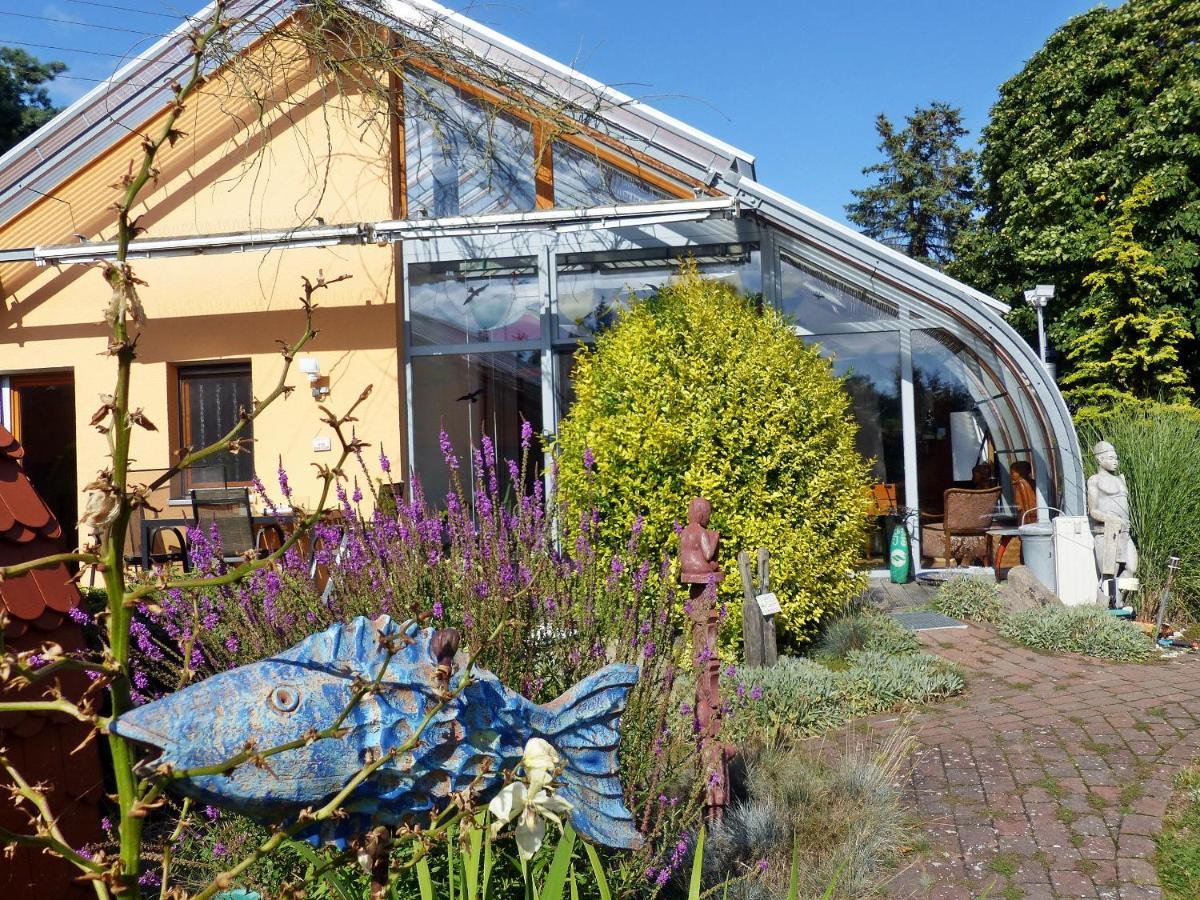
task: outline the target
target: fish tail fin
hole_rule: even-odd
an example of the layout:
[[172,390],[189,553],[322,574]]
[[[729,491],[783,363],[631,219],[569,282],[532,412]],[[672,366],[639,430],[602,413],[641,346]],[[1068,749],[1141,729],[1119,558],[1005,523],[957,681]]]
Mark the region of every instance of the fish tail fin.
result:
[[628,692],[637,683],[639,668],[631,665],[612,664],[587,677],[552,702],[536,707],[531,719],[535,735],[548,741],[562,756],[564,767],[559,795],[572,804],[571,823],[576,832],[597,843],[617,848],[634,849],[641,845],[642,838],[626,805],[618,771],[619,719],[625,709]]

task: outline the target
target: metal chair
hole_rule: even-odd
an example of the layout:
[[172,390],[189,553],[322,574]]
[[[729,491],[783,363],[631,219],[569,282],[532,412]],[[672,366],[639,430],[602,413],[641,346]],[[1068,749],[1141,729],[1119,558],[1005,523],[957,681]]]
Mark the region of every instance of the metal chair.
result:
[[259,556],[263,551],[256,536],[248,488],[230,488],[191,489],[194,527],[205,529],[215,526],[221,542],[222,560],[228,564],[235,564],[243,561],[248,555]]
[[933,557],[935,548],[943,549],[945,562],[948,567],[952,560],[959,562],[980,558],[987,565],[990,561],[990,541],[987,533],[992,524],[993,514],[1002,489],[998,487],[979,489],[949,488],[944,493],[944,514],[941,521],[927,521],[922,524],[921,540],[923,557]]
[[[138,566],[147,571],[153,566],[179,563],[185,570],[189,568],[188,548],[184,528],[180,527],[179,521],[166,515],[170,494],[169,485],[163,485],[146,495],[146,505],[139,506],[130,518],[127,532],[124,559],[127,566]],[[147,486],[166,473],[166,469],[141,469],[128,471],[128,483],[132,486]],[[155,524],[157,519],[167,519],[160,525]]]

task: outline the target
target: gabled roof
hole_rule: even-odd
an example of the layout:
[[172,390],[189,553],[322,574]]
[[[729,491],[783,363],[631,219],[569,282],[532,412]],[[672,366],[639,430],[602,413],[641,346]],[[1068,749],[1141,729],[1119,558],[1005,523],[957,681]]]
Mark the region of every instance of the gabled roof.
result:
[[[346,7],[418,40],[456,46],[470,62],[520,84],[535,98],[555,99],[557,107],[576,105],[589,120],[601,122],[607,133],[669,166],[710,185],[776,221],[839,247],[858,259],[880,264],[914,287],[977,304],[1002,315],[1007,305],[819,214],[754,181],[754,157],[430,0],[339,0]],[[211,14],[211,4],[113,75],[111,81],[98,86],[0,158],[0,223],[16,216],[165,105],[169,97],[166,85],[186,69],[192,28]],[[245,46],[303,6],[303,0],[227,0],[228,17],[237,21],[227,37],[234,47]]]
[[[753,175],[753,157],[438,4],[427,0],[340,0],[344,6],[418,40],[443,42],[461,49],[466,60],[504,72],[507,79],[523,83],[531,93],[578,105],[592,119],[601,121],[610,134],[701,181],[711,181],[727,172]],[[212,15],[211,3],[147,50],[123,65],[108,81],[97,86],[0,158],[0,222],[12,219],[167,104],[170,80],[182,77],[190,61],[190,33]],[[247,45],[304,6],[303,0],[227,0],[227,18],[235,23],[226,36],[233,48]]]

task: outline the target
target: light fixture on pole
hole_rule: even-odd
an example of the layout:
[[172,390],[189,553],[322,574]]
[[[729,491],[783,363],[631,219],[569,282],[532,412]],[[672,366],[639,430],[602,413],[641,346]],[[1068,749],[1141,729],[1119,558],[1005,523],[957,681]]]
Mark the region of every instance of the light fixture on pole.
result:
[[1043,312],[1049,300],[1055,296],[1055,284],[1039,284],[1033,289],[1024,291],[1024,298],[1027,304],[1036,310],[1038,325],[1038,336],[1039,356],[1044,368],[1053,376],[1053,370],[1047,359]]

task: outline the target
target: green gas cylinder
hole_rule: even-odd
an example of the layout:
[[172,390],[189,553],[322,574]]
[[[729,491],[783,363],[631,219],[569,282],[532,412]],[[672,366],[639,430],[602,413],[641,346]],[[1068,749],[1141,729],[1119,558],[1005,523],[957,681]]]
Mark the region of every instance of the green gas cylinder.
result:
[[889,561],[890,579],[892,583],[901,584],[909,582],[911,577],[911,549],[907,529],[903,522],[899,522],[893,528],[890,541],[889,552]]

